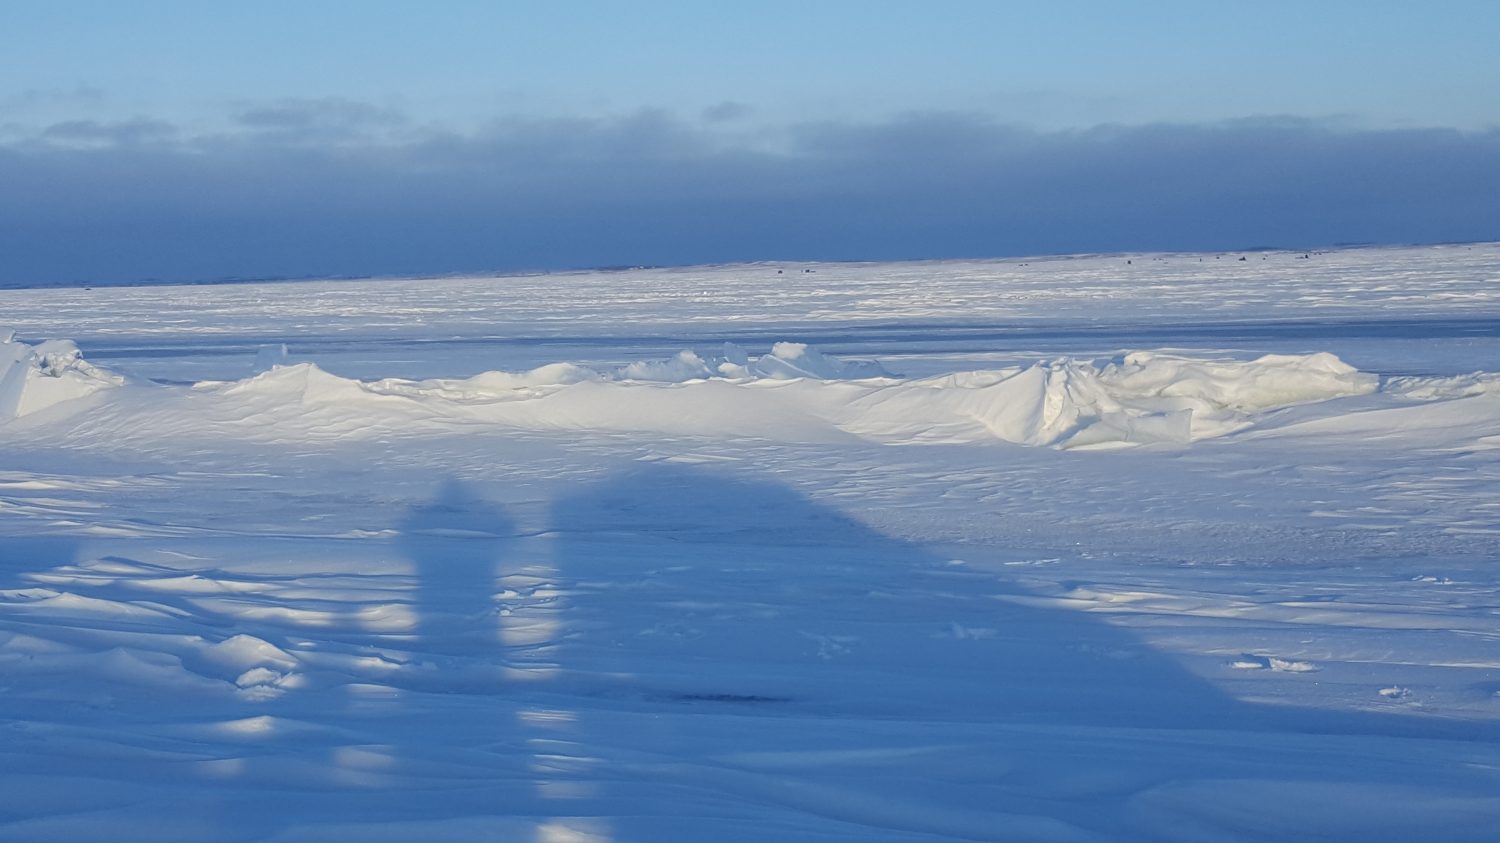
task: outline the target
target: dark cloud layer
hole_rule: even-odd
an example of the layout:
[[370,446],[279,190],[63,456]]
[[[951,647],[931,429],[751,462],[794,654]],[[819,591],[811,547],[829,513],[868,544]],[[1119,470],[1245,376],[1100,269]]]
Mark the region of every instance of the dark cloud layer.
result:
[[870,260],[1102,251],[1500,239],[1500,131],[1362,131],[1291,120],[1250,120],[1211,126],[1103,127],[1085,131],[1037,132],[960,114],[913,115],[879,124],[804,124],[753,145],[718,131],[732,108],[696,124],[653,111],[610,120],[500,120],[482,132],[462,135],[414,128],[397,113],[348,102],[292,101],[241,111],[235,133],[195,137],[160,121],[58,124],[0,149],[0,284],[422,273],[778,259]]

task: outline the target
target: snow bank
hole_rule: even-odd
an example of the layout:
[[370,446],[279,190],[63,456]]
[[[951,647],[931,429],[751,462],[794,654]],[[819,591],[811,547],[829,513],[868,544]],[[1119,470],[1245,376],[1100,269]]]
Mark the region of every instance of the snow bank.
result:
[[1268,356],[1252,361],[1213,361],[1139,352],[1104,364],[1064,359],[1018,368],[963,373],[916,380],[898,379],[874,362],[843,361],[801,343],[780,343],[758,358],[731,344],[710,355],[688,350],[664,360],[641,361],[606,370],[559,362],[524,372],[493,371],[462,379],[356,381],[327,373],[309,363],[281,366],[242,381],[201,383],[193,390],[215,404],[204,416],[219,419],[235,433],[295,438],[452,432],[477,426],[538,430],[600,430],[821,442],[852,438],[891,443],[972,443],[998,440],[1025,445],[1076,448],[1120,447],[1155,443],[1182,444],[1243,429],[1269,409],[1373,392],[1379,382],[1330,355]]
[[0,420],[24,416],[63,402],[89,395],[101,390],[122,385],[126,381],[122,377],[87,363],[74,343],[67,340],[48,340],[33,346],[14,340],[13,331],[0,328]]
[[[875,362],[842,360],[801,343],[782,342],[760,357],[728,343],[709,355],[688,349],[670,358],[601,369],[560,362],[521,372],[490,371],[462,379],[382,379],[368,382],[337,376],[309,363],[286,365],[280,347],[262,350],[255,365],[269,368],[244,380],[200,383],[187,390],[164,387],[128,391],[136,398],[112,404],[113,431],[136,429],[143,436],[199,434],[284,440],[451,433],[485,427],[537,430],[598,430],[819,442],[853,438],[890,443],[970,443],[996,440],[1034,446],[1089,448],[1188,443],[1250,427],[1263,413],[1282,407],[1374,392],[1380,382],[1328,354],[1270,355],[1252,361],[1208,360],[1141,352],[1100,363],[1065,358],[1024,367],[961,373],[915,380],[896,378]],[[7,340],[0,347],[6,365],[0,387],[0,417],[14,417],[124,383],[121,377],[85,364],[72,342],[54,341],[33,347]],[[1483,392],[1491,381],[1481,379],[1452,384],[1402,384],[1402,396]]]
[[1110,401],[1098,404],[1096,422],[1077,431],[1068,441],[1076,446],[1113,441],[1182,441],[1220,435],[1248,426],[1256,414],[1283,407],[1375,392],[1380,384],[1377,376],[1359,372],[1332,354],[1292,355],[1267,355],[1252,361],[1208,361],[1161,354],[1134,353],[1097,371],[1098,383]]
[[686,349],[668,359],[637,361],[614,369],[592,369],[568,363],[553,363],[525,372],[488,371],[465,379],[432,379],[422,380],[384,379],[368,384],[372,392],[418,398],[437,398],[460,402],[485,402],[531,398],[554,392],[560,387],[589,382],[676,384],[718,378],[741,382],[760,379],[783,380],[803,379],[838,380],[892,377],[890,373],[874,361],[840,360],[801,343],[779,342],[768,355],[753,357],[733,343],[725,343],[719,354],[704,354]]
[[[1089,447],[1160,443],[1182,444],[1248,427],[1256,414],[1294,404],[1368,393],[1379,386],[1376,376],[1361,373],[1331,355],[1288,356],[1272,354],[1253,361],[1208,361],[1140,352],[1102,366],[1066,358],[1019,369],[965,373],[918,381],[869,396],[863,403],[879,406],[870,421],[889,426],[891,421],[904,418],[913,423],[934,420],[938,407],[951,416],[976,420],[995,438],[1020,444]],[[923,439],[928,429],[907,429],[905,434]]]

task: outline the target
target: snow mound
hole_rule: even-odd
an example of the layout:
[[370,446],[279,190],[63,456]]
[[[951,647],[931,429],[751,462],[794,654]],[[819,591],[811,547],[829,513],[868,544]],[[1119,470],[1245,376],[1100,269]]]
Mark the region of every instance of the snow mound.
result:
[[691,350],[685,350],[666,360],[654,361],[642,361],[629,364],[620,370],[621,379],[630,380],[670,382],[685,382],[690,380],[710,378],[720,373],[712,360],[706,360]]
[[104,389],[124,385],[125,378],[85,362],[76,344],[67,340],[48,340],[33,346],[14,340],[13,331],[4,328],[0,333],[0,419],[21,417],[73,399],[84,397]]
[[725,343],[719,354],[704,354],[686,349],[667,359],[638,361],[613,369],[595,369],[564,362],[548,364],[525,372],[488,371],[465,379],[430,379],[415,381],[391,378],[368,383],[370,392],[416,398],[438,398],[450,401],[476,403],[534,398],[552,393],[561,387],[584,383],[639,383],[676,384],[716,378],[738,381],[811,379],[822,380],[844,380],[892,377],[877,361],[841,360],[800,343],[781,342],[774,345],[770,354],[754,358],[734,343]]
[[370,387],[356,380],[345,378],[329,373],[310,363],[300,363],[295,365],[274,366],[268,370],[241,381],[231,382],[221,393],[228,396],[250,396],[273,395],[293,400],[306,407],[357,403],[365,396],[374,392]]
[[1200,360],[1138,352],[1101,371],[1101,379],[1124,397],[1171,400],[1196,411],[1236,410],[1253,411],[1325,399],[1332,396],[1371,393],[1378,387],[1378,377],[1361,373],[1332,354],[1290,355],[1267,355],[1250,362]]
[[[359,381],[334,375],[311,363],[279,364],[280,348],[261,356],[269,369],[240,381],[198,383],[190,389],[129,390],[137,399],[105,405],[115,434],[133,428],[142,436],[205,434],[286,442],[398,435],[435,435],[489,428],[634,432],[816,443],[858,439],[896,444],[1002,442],[1064,448],[1111,448],[1155,444],[1181,445],[1251,427],[1263,414],[1277,408],[1375,392],[1380,382],[1329,354],[1269,355],[1252,361],[1208,360],[1139,351],[1104,363],[1064,358],[1023,367],[960,373],[915,380],[896,378],[875,362],[840,360],[803,343],[781,342],[759,357],[729,343],[711,355],[687,349],[665,360],[638,361],[614,368],[591,368],[561,361],[524,372],[492,371],[461,379]],[[9,341],[5,389],[12,416],[122,383],[120,378],[85,364],[71,342],[52,342],[33,348]],[[1425,387],[1467,394],[1480,386]],[[1427,395],[1418,384],[1402,387],[1412,396]]]
[[877,363],[843,361],[800,343],[777,343],[768,354],[754,358],[732,344],[713,356],[687,350],[665,360],[640,361],[606,371],[560,362],[524,372],[491,371],[464,379],[356,381],[330,374],[309,363],[278,367],[242,381],[197,386],[227,402],[214,416],[255,420],[263,428],[293,436],[358,436],[366,432],[450,432],[472,424],[525,429],[630,431],[819,442],[853,438],[894,443],[961,443],[999,440],[1023,445],[1084,448],[1187,443],[1249,427],[1260,413],[1285,406],[1373,392],[1379,379],[1351,368],[1332,355],[1268,356],[1252,361],[1204,360],[1139,352],[1102,364],[1065,358],[1021,368],[962,373],[918,380],[895,379]]
[[441,378],[416,381],[394,378],[384,379],[367,384],[370,392],[419,399],[439,399],[456,403],[479,402],[513,399],[517,400],[534,397],[563,386],[603,379],[601,373],[569,363],[554,363],[523,372],[487,371],[465,379],[451,379]]
[[[1290,405],[1374,392],[1379,378],[1359,372],[1328,353],[1303,356],[1268,355],[1253,361],[1207,361],[1138,351],[1103,366],[1067,358],[1018,369],[964,373],[909,383],[910,389],[887,390],[870,396],[867,402],[880,405],[881,412],[872,414],[872,420],[933,418],[935,408],[980,422],[995,438],[1019,444],[1089,447],[1163,443],[1179,444],[1228,433],[1251,424],[1254,414]],[[906,434],[921,437],[927,430],[907,430]]]
[[825,380],[846,379],[885,378],[892,376],[879,363],[872,361],[845,361],[824,354],[806,344],[780,341],[774,345],[770,354],[742,364],[737,358],[744,358],[743,352],[731,344],[726,344],[726,359],[720,366],[720,371],[727,376],[735,376],[742,367],[749,375],[777,379],[812,378]]
[[1092,374],[1108,399],[1080,409],[1096,410],[1097,421],[1072,435],[1068,444],[1079,446],[1110,441],[1182,441],[1226,434],[1250,425],[1255,414],[1288,406],[1372,393],[1379,388],[1378,376],[1359,372],[1332,354],[1290,355],[1267,355],[1251,361],[1206,361],[1161,354],[1133,353],[1100,369],[1078,373],[1086,378]]

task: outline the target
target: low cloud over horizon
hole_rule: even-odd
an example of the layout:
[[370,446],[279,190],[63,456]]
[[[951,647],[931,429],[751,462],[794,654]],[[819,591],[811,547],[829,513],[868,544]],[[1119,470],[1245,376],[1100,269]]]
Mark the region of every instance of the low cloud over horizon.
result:
[[502,118],[477,131],[459,132],[424,125],[391,108],[333,99],[245,104],[220,128],[205,132],[158,119],[62,121],[31,128],[0,126],[0,254],[0,284],[438,273],[774,260],[883,260],[1111,251],[1310,247],[1349,242],[1402,243],[1500,239],[1500,130],[1390,129],[1294,118],[1259,118],[1210,124],[1159,124],[1044,131],[965,113],[909,114],[877,122],[807,122],[773,128],[754,124],[752,108],[728,101],[692,119],[652,110],[609,118]]

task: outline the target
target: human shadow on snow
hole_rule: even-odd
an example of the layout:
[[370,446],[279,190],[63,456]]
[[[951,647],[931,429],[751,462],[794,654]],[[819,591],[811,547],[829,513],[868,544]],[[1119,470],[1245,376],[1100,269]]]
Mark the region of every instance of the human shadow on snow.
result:
[[1188,727],[1219,726],[1243,720],[1244,708],[1126,631],[1081,613],[1027,605],[1024,589],[887,536],[779,484],[727,470],[656,462],[557,501],[553,513],[559,571],[607,585],[574,594],[569,610],[570,623],[582,632],[562,646],[557,657],[582,692],[606,698],[695,706],[784,707],[852,716],[957,718],[1015,722]]
[[399,527],[398,549],[415,567],[416,587],[411,609],[415,616],[414,653],[423,656],[493,658],[498,640],[497,578],[502,575],[502,564],[514,540],[515,521],[500,507],[486,500],[478,491],[455,479],[444,480],[433,499],[413,508]]
[[731,468],[658,462],[635,468],[557,501],[552,510],[556,566],[567,578],[596,584],[571,595],[567,615],[573,635],[560,641],[555,655],[576,691],[623,704],[668,702],[695,707],[783,708],[858,716],[957,718],[994,722],[1462,738],[1500,738],[1483,724],[1420,717],[1255,704],[1235,699],[1125,629],[1088,613],[1056,608],[999,574],[970,568],[911,543],[889,537],[784,485]]

